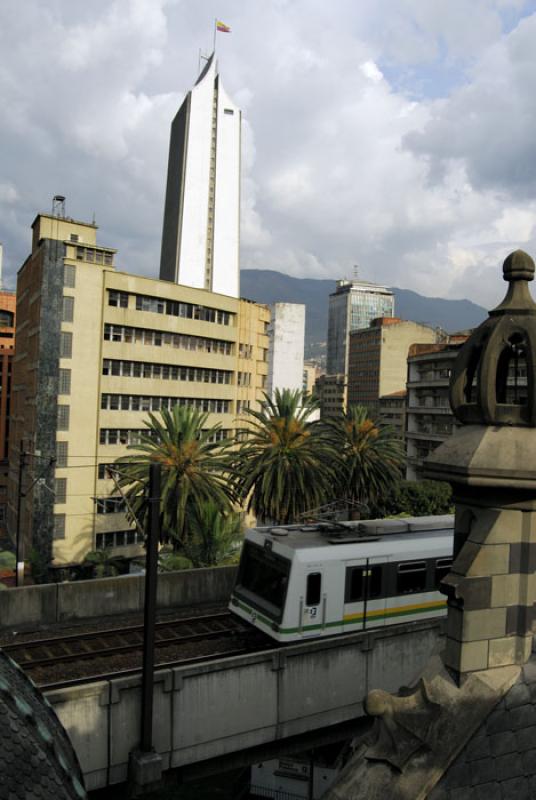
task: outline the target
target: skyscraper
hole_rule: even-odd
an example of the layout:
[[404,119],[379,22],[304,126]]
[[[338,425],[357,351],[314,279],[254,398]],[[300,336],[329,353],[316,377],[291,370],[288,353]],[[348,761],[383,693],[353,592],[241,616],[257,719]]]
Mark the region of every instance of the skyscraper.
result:
[[327,349],[327,374],[348,374],[348,363],[349,335],[351,331],[369,327],[370,322],[374,319],[380,317],[394,317],[394,297],[392,291],[386,287],[365,281],[338,280],[336,286],[336,291],[329,296],[328,334]]
[[171,132],[160,268],[160,278],[166,280],[235,297],[239,297],[240,156],[241,132],[241,112],[224,91],[213,53],[192,90],[188,93],[172,123]]

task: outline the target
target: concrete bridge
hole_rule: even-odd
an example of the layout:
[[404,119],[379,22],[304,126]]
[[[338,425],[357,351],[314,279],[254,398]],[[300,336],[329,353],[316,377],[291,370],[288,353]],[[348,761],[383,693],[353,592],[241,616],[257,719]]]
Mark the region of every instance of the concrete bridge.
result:
[[[289,645],[260,653],[217,659],[199,664],[157,671],[155,678],[154,715],[154,746],[163,758],[163,770],[186,768],[197,763],[229,756],[242,750],[278,742],[349,722],[363,715],[363,700],[371,687],[393,691],[413,679],[438,643],[443,631],[442,621],[430,620]],[[70,736],[81,763],[88,790],[126,781],[129,752],[139,745],[141,679],[136,677],[89,683],[76,687],[50,691],[46,694]],[[104,612],[104,607],[116,612],[141,609],[143,602],[143,580],[137,577],[11,590],[0,595],[0,617],[2,627],[35,627],[39,618],[46,625]],[[201,602],[220,602],[228,593],[234,577],[229,567],[160,576],[160,607],[178,606]]]

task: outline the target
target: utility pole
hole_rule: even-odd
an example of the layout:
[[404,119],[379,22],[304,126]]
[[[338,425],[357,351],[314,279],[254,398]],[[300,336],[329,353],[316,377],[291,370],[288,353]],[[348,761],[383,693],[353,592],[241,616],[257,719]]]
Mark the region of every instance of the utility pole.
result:
[[162,756],[154,751],[152,739],[153,718],[154,674],[154,652],[157,590],[157,569],[160,520],[161,464],[150,463],[149,476],[149,493],[148,497],[149,509],[147,526],[144,618],[144,638],[141,706],[141,720],[140,747],[129,754],[129,782],[128,793],[129,797],[137,797],[158,785],[162,772]]
[[19,465],[18,482],[17,505],[16,538],[16,570],[15,583],[16,587],[24,585],[24,567],[23,550],[21,538],[21,512],[23,492],[22,489],[22,483],[24,471],[26,464],[26,454],[23,448],[23,441],[21,438],[19,450]]

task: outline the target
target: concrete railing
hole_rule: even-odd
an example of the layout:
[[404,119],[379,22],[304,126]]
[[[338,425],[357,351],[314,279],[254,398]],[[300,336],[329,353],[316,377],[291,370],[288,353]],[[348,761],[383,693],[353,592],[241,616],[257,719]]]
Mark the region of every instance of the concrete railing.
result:
[[[137,575],[84,581],[16,588],[0,592],[0,630],[30,628],[35,625],[43,626],[65,621],[143,611],[145,576]],[[236,567],[217,567],[160,574],[158,578],[158,607],[162,608],[221,603],[226,602],[230,595],[236,575]]]

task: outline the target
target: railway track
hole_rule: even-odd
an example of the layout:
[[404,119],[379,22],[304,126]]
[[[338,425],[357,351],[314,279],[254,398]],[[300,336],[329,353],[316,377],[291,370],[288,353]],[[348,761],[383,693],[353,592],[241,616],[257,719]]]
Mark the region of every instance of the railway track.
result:
[[[3,645],[2,649],[29,675],[40,688],[47,689],[139,673],[143,648],[143,624],[94,632],[81,632],[64,636],[57,636]],[[238,618],[226,611],[203,616],[185,617],[157,622],[155,628],[155,666],[161,668],[203,661],[215,656],[235,655],[265,648],[269,642],[260,640],[258,634]]]

